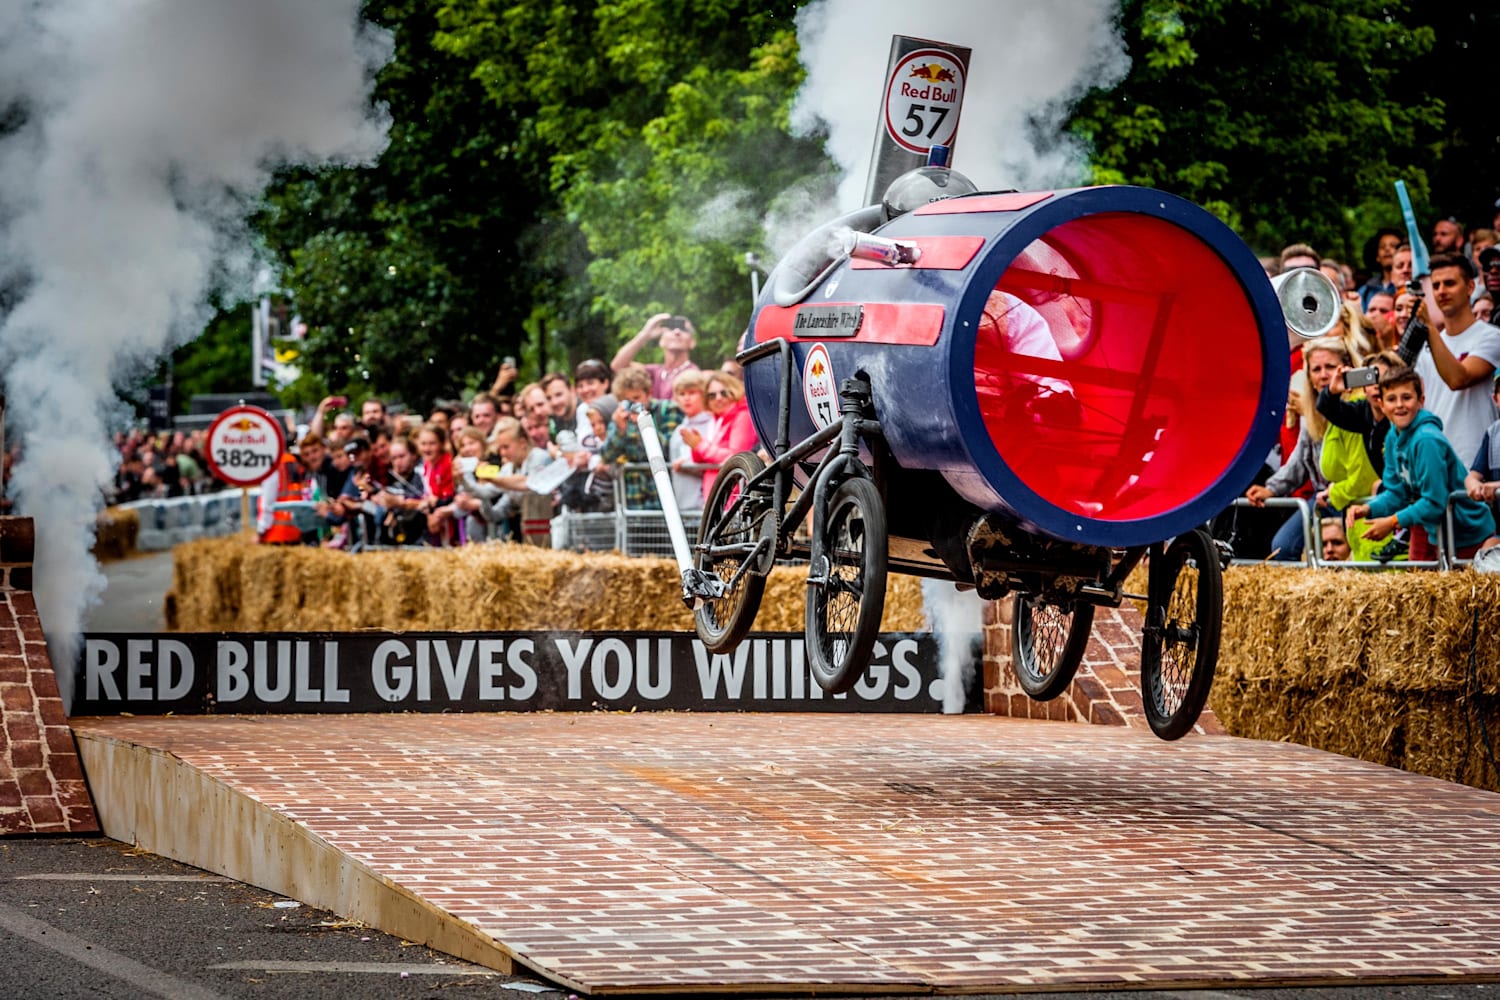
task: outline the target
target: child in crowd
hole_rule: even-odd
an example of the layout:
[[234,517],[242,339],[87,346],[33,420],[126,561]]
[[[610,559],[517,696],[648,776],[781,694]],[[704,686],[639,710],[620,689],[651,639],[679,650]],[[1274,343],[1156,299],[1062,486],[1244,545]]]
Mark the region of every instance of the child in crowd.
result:
[[[1464,465],[1442,433],[1442,420],[1423,408],[1424,398],[1422,378],[1409,368],[1398,368],[1383,375],[1378,384],[1382,408],[1393,426],[1387,439],[1383,490],[1367,504],[1353,504],[1346,510],[1346,523],[1352,525],[1356,519],[1369,517],[1364,536],[1378,541],[1401,527],[1411,529],[1410,559],[1415,562],[1435,561],[1439,556],[1435,541],[1443,521],[1450,493],[1464,487]],[[1454,548],[1461,559],[1470,557],[1495,534],[1495,521],[1489,507],[1466,496],[1454,504]]]

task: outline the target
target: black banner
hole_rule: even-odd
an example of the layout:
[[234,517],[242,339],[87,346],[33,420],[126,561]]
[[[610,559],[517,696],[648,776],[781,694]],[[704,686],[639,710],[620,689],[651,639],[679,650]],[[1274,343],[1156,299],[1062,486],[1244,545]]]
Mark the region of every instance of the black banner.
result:
[[[927,633],[881,634],[865,675],[850,693],[829,697],[810,676],[802,633],[752,633],[730,654],[710,654],[692,634],[572,632],[444,633],[102,633],[85,635],[74,683],[73,715],[151,714],[662,710],[689,711],[940,712],[944,703],[936,637]],[[978,636],[963,641],[966,663],[978,663]],[[965,711],[979,710],[979,685],[970,684]]]

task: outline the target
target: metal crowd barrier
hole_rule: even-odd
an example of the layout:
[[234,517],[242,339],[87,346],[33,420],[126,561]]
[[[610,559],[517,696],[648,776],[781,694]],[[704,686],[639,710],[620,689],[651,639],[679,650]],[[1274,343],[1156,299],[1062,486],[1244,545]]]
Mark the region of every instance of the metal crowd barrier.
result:
[[[1258,565],[1265,563],[1300,565],[1310,568],[1371,570],[1396,569],[1432,569],[1445,570],[1459,568],[1472,564],[1472,559],[1458,557],[1452,543],[1454,531],[1453,510],[1456,501],[1467,496],[1464,490],[1455,490],[1448,496],[1444,519],[1436,545],[1438,560],[1355,560],[1329,561],[1321,558],[1321,531],[1315,505],[1302,498],[1271,497],[1262,502],[1266,508],[1296,509],[1301,519],[1304,539],[1304,552],[1301,560],[1251,559],[1234,558],[1230,565]],[[1244,508],[1256,507],[1246,497],[1234,500],[1233,507]]]
[[[650,555],[673,557],[673,552],[665,512],[657,508],[631,507],[627,502],[623,476],[628,472],[650,476],[650,466],[644,462],[609,466],[612,479],[614,509],[607,512],[577,512],[564,510],[552,519],[552,544],[554,548],[578,551],[617,551],[630,556]],[[681,511],[683,527],[691,540],[697,536],[700,510]],[[719,466],[690,463],[684,467],[696,471],[711,471]]]

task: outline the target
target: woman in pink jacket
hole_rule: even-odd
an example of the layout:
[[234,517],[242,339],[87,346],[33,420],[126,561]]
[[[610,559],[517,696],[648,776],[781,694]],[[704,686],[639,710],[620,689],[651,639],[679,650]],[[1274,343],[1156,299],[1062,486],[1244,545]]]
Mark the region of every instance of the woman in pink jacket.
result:
[[[743,383],[733,375],[720,371],[708,373],[705,393],[709,410],[715,415],[715,421],[708,434],[702,435],[684,428],[681,432],[683,441],[692,448],[692,460],[696,463],[719,465],[738,452],[755,450],[758,446],[758,439],[745,396]],[[705,501],[710,493],[718,472],[711,471],[704,474],[703,488]]]

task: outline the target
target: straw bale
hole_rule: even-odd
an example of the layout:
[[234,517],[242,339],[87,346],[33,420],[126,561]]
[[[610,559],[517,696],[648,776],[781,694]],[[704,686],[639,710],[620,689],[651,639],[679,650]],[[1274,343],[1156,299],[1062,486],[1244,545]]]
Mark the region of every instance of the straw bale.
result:
[[1400,767],[1405,753],[1404,721],[1407,698],[1402,694],[1331,684],[1317,690],[1283,688],[1269,682],[1216,683],[1210,695],[1210,707],[1228,732],[1240,737],[1296,743],[1393,767]]
[[134,553],[138,536],[140,523],[139,515],[134,509],[112,506],[100,512],[96,518],[94,542],[92,548],[93,555],[101,562],[125,559]]
[[1493,698],[1470,699],[1465,696],[1430,695],[1413,701],[1409,704],[1404,769],[1448,781],[1457,781],[1492,790],[1500,790],[1500,775],[1497,771],[1496,756],[1500,754],[1500,707]]
[[[350,554],[317,548],[264,546],[242,536],[194,541],[176,549],[168,627],[186,631],[520,630],[690,630],[693,618],[681,600],[679,571],[671,560],[559,551],[528,546],[494,545],[445,550],[413,549]],[[772,570],[756,622],[757,630],[798,632],[803,629],[805,569],[785,565]],[[919,580],[894,574],[889,578],[883,630],[914,631],[924,628]]]

